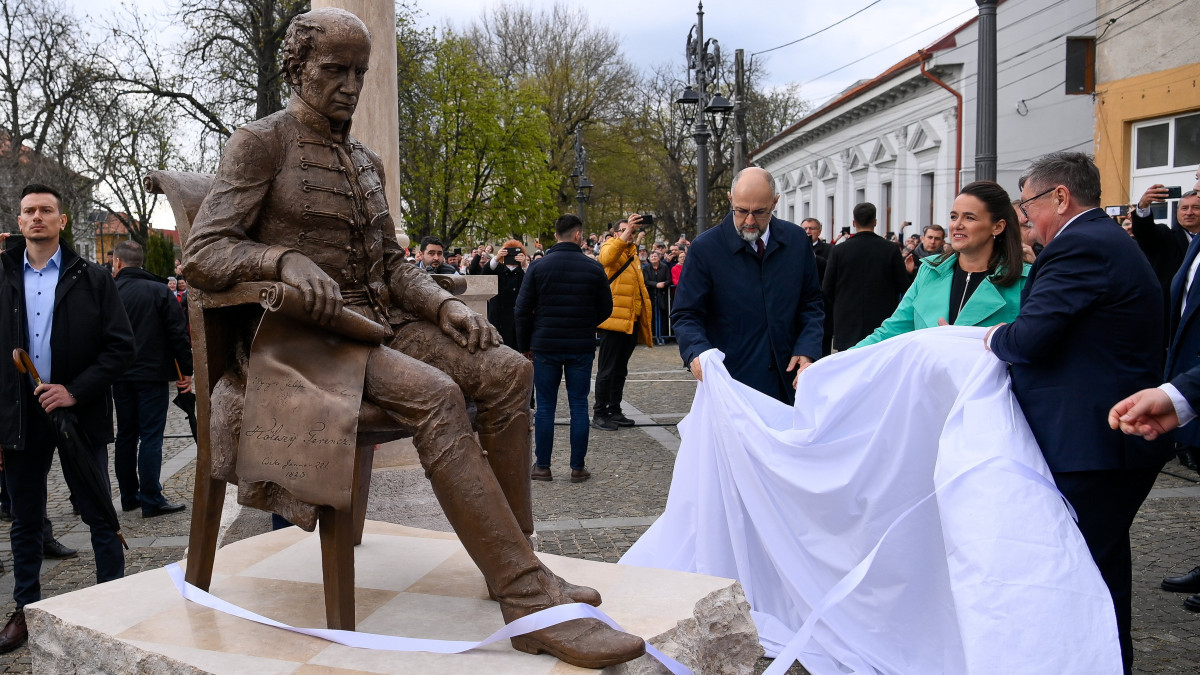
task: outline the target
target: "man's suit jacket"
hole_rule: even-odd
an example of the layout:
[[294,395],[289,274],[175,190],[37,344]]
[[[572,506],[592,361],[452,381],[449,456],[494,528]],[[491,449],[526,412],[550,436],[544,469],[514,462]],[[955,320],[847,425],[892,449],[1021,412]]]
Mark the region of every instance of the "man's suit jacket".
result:
[[819,281],[823,283],[823,281],[827,267],[828,259],[832,251],[833,246],[827,242],[821,241],[812,244],[813,252],[816,258],[817,263],[818,277]]
[[855,234],[844,242],[833,247],[826,269],[823,287],[828,312],[833,315],[833,347],[839,350],[849,349],[878,328],[895,310],[911,280],[897,246],[870,231],[864,231]]
[[1029,272],[1017,320],[994,331],[991,341],[992,351],[1009,363],[1013,390],[1052,472],[1067,472],[1158,467],[1172,454],[1171,446],[1164,438],[1152,442],[1108,428],[1107,414],[1112,405],[1141,389],[1158,385],[1162,352],[1163,301],[1151,267],[1132,239],[1099,208],[1080,214],[1047,245]]
[[[1166,377],[1188,401],[1194,410],[1200,411],[1200,312],[1196,312],[1200,304],[1200,283],[1194,283],[1187,296],[1186,310],[1181,314],[1189,270],[1200,251],[1200,237],[1195,237],[1188,248],[1181,266],[1170,287],[1171,303],[1168,308],[1171,331],[1171,342],[1167,358]],[[1200,446],[1200,422],[1193,422],[1174,431],[1175,440],[1185,445]]]
[[811,240],[799,226],[772,217],[764,257],[761,262],[754,251],[737,233],[730,215],[721,224],[699,235],[691,245],[680,278],[673,307],[674,330],[684,364],[714,346],[725,353],[724,365],[734,379],[789,404],[794,400],[793,373],[784,372],[793,355],[820,358],[824,313]]

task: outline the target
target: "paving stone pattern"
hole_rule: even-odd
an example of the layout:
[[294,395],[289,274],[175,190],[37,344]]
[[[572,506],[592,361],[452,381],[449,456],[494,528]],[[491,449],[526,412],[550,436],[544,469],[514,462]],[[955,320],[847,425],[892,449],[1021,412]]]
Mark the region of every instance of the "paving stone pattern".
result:
[[[673,345],[651,349],[639,347],[634,354],[625,391],[626,414],[639,413],[667,426],[621,429],[612,433],[592,428],[587,463],[593,479],[576,485],[569,482],[568,409],[564,392],[558,402],[552,482],[534,482],[534,506],[543,552],[615,563],[664,508],[675,455],[667,440],[679,437],[674,424],[686,414],[696,387],[688,372],[683,369]],[[1135,671],[1139,673],[1195,673],[1200,662],[1200,616],[1182,608],[1183,595],[1164,592],[1157,587],[1162,577],[1184,572],[1200,562],[1200,476],[1171,462],[1161,479],[1133,525]],[[183,558],[190,519],[195,449],[190,438],[168,438],[164,447],[164,490],[169,500],[189,503],[187,512],[143,521],[138,511],[120,514],[123,531],[132,546],[126,555],[127,574],[158,568]],[[48,511],[60,540],[81,551],[76,559],[45,562],[42,579],[44,597],[52,596],[94,584],[94,565],[86,527],[72,513],[58,461],[51,470]],[[0,559],[5,569],[0,575],[0,621],[12,611],[11,553],[5,528],[0,528]],[[265,532],[271,527],[269,515],[248,510],[232,526],[225,541],[233,541]],[[0,656],[0,673],[31,673],[28,648]],[[176,437],[187,434],[186,419],[172,406],[167,433]],[[755,673],[761,673],[771,662],[761,658]],[[805,674],[800,665],[792,665],[788,675]]]

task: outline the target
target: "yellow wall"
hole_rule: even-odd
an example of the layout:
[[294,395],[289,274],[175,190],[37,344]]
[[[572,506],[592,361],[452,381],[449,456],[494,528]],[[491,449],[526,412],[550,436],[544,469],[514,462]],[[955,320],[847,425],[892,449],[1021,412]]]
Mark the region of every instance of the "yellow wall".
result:
[[1097,85],[1096,104],[1095,161],[1101,173],[1104,204],[1121,204],[1133,201],[1129,194],[1132,136],[1132,124],[1142,120],[1200,110],[1200,62],[1180,67],[1127,78]]

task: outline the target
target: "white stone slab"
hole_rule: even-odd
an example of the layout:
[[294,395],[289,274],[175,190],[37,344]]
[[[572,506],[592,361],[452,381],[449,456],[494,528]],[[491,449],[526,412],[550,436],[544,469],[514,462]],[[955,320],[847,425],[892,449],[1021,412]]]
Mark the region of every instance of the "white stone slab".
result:
[[[462,655],[380,652],[351,648],[243,620],[183,600],[163,570],[155,570],[48,599],[26,607],[34,672],[43,673],[175,672],[180,673],[454,673],[487,671],[489,675],[585,672],[546,655],[534,656],[514,651],[505,641]],[[358,630],[390,635],[453,640],[481,640],[502,625],[498,606],[487,599],[486,586],[454,535],[371,521],[356,556],[359,582],[355,596]],[[601,608],[626,629],[645,638],[698,673],[749,673],[762,652],[740,585],[729,579],[595,562],[542,554],[544,563],[566,579],[598,588],[605,600]],[[218,551],[212,593],[218,597],[284,623],[300,626],[324,626],[323,592],[320,583],[320,558],[316,535],[290,528],[237,542]],[[604,671],[625,674],[660,673],[660,666],[648,656]]]

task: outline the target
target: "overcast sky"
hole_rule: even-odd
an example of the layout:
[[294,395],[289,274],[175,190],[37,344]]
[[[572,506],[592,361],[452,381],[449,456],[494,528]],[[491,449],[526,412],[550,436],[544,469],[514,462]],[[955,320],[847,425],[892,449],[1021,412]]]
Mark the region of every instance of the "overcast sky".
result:
[[[704,35],[717,39],[726,55],[743,48],[748,56],[804,37],[846,18],[842,23],[792,45],[751,57],[764,63],[769,73],[767,84],[801,83],[801,95],[818,104],[860,79],[869,79],[975,15],[977,11],[974,0],[848,0],[839,3],[826,0],[711,0],[704,5]],[[569,6],[584,6],[593,24],[610,29],[624,40],[625,55],[636,65],[647,69],[663,63],[682,63],[687,34],[696,21],[696,0],[604,0],[597,2],[558,0]],[[464,27],[499,2],[492,0],[418,0],[423,25]],[[67,0],[82,14],[102,15],[128,3],[143,13],[163,12],[163,8],[175,4],[156,0]],[[524,0],[523,4],[550,8],[557,0]]]

